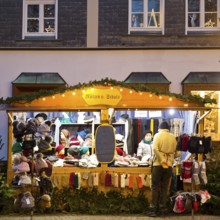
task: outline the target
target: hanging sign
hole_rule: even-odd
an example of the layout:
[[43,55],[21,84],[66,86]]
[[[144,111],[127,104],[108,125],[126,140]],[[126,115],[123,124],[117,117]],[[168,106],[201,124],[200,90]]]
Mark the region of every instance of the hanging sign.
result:
[[109,163],[113,161],[115,153],[115,134],[114,129],[112,125],[107,125],[101,125],[96,129],[95,140],[95,150],[97,158],[100,163]]
[[122,97],[120,91],[116,89],[99,89],[95,88],[97,89],[88,89],[84,92],[82,97],[88,105],[116,105],[118,104]]

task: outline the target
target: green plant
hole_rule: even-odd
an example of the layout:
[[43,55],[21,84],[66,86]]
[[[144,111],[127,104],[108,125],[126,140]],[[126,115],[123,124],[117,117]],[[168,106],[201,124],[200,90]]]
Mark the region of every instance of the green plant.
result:
[[12,199],[13,201],[14,190],[11,188],[10,187],[6,182],[5,175],[1,173],[0,176],[0,212],[4,212],[7,213],[12,211],[12,207],[9,205],[13,204]]

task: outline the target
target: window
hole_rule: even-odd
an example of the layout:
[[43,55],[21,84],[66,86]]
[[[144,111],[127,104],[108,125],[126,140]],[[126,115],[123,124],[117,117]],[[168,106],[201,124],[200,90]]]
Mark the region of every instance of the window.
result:
[[164,0],[129,0],[129,11],[130,9],[129,18],[129,32],[136,31],[145,31],[154,32],[154,31],[158,32],[163,32],[164,14]]
[[218,30],[220,29],[220,25],[219,18],[220,14],[219,12],[220,2],[217,0],[186,0],[187,19],[187,29],[188,31],[193,30],[193,31],[200,30]]
[[33,37],[51,36],[57,38],[57,0],[24,0],[23,3],[23,38],[28,37],[35,36]]

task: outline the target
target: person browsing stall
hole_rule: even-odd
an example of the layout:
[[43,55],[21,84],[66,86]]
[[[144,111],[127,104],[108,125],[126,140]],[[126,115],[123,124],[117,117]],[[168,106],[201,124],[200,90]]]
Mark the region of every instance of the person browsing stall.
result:
[[158,133],[154,135],[153,142],[153,151],[155,155],[153,159],[152,172],[151,176],[152,180],[152,196],[151,200],[150,209],[148,215],[155,218],[159,214],[166,214],[167,210],[166,204],[168,200],[169,185],[172,175],[172,166],[174,162],[174,156],[176,149],[177,144],[176,139],[174,135],[170,133],[169,128],[168,122],[164,121],[160,124]]

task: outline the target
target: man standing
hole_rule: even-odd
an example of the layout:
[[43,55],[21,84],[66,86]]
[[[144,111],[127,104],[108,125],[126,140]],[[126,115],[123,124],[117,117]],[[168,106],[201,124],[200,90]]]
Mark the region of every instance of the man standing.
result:
[[151,202],[149,216],[155,217],[159,214],[165,214],[167,210],[166,203],[167,203],[169,188],[168,190],[169,185],[172,175],[172,167],[174,160],[174,156],[176,149],[177,144],[176,139],[174,135],[170,133],[168,123],[164,120],[159,127],[159,132],[154,136],[153,143],[153,151],[155,155],[153,160],[152,171],[152,200]]

